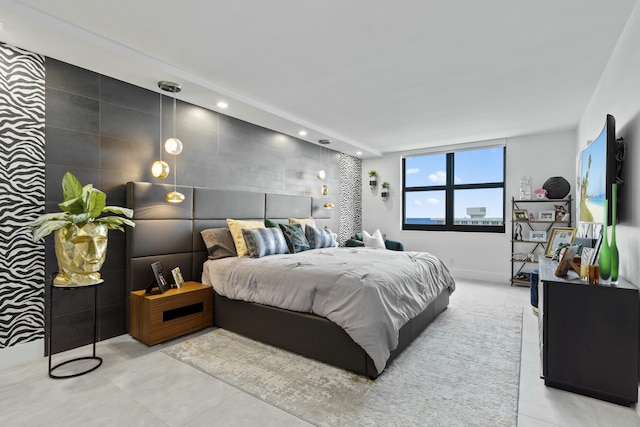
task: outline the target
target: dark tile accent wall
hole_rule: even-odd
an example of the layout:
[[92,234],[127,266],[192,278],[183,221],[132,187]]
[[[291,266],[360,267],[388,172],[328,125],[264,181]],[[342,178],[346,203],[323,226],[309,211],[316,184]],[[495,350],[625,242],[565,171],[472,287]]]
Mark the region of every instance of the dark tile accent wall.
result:
[[[66,171],[71,171],[83,184],[92,183],[107,194],[107,204],[125,206],[125,184],[129,181],[140,181],[173,183],[173,174],[166,181],[153,178],[150,173],[151,163],[159,157],[160,144],[159,90],[154,92],[52,59],[46,58],[46,208],[48,212],[58,211],[57,204],[62,201],[61,180]],[[340,185],[338,153],[331,150],[178,100],[177,105],[176,134],[186,146],[177,159],[177,184],[319,197],[322,183],[328,184],[329,194],[326,198],[338,206]],[[107,259],[101,271],[106,283],[99,288],[99,339],[105,339],[125,333],[125,297],[125,270],[126,266],[124,234],[111,230]],[[53,353],[89,343],[92,338],[93,292],[56,291],[53,297],[54,322]],[[163,95],[162,116],[163,140],[173,134],[172,97]],[[46,277],[58,269],[51,235],[46,243]],[[338,208],[332,213],[333,229],[339,229]],[[327,171],[327,177],[323,182],[315,176],[318,169]],[[163,159],[175,170],[172,156],[163,152]],[[46,299],[51,298],[47,288]]]

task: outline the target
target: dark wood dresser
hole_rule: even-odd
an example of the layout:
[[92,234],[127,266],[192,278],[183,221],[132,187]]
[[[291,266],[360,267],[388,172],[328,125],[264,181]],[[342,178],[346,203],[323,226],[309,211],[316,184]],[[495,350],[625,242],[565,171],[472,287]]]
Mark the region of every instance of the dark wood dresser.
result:
[[624,405],[629,406],[638,400],[639,350],[639,319],[640,304],[638,288],[622,278],[617,284],[591,285],[582,281],[574,271],[563,277],[553,275],[558,263],[546,258],[539,262],[539,317],[542,369],[545,385]]

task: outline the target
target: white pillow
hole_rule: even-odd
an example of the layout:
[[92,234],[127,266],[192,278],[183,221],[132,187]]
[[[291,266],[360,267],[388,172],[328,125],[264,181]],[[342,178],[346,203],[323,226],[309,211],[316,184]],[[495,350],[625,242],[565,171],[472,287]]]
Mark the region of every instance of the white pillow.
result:
[[382,249],[386,249],[386,248],[382,234],[379,229],[375,229],[377,230],[371,235],[367,232],[363,230],[363,240],[365,247],[369,247]]

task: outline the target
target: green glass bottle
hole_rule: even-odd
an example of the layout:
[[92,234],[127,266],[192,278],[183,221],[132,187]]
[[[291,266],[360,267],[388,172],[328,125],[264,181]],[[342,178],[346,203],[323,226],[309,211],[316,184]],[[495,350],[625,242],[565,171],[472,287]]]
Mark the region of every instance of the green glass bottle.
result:
[[608,242],[607,227],[608,229],[608,201],[606,198],[604,201],[604,211],[603,232],[602,241],[599,253],[599,270],[600,274],[601,282],[608,281],[611,275],[611,257],[610,248]]
[[611,242],[610,246],[611,260],[611,281],[615,283],[618,279],[619,267],[619,255],[617,246],[616,242],[617,202],[617,184],[612,184],[612,221]]

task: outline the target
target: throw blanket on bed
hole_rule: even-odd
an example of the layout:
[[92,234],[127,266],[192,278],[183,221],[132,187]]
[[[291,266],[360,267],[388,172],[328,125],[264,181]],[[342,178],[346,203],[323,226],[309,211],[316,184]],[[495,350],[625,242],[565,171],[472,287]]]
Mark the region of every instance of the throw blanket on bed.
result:
[[355,248],[331,248],[306,251],[294,254],[274,255],[261,258],[229,258],[210,260],[205,263],[202,281],[213,286],[214,291],[229,298],[258,303],[301,312],[310,312],[327,318],[340,326],[370,355],[379,374],[383,370],[391,351],[397,347],[400,328],[409,320],[424,310],[442,291],[453,292],[455,284],[446,266],[435,256],[424,252],[400,252],[359,247]]

